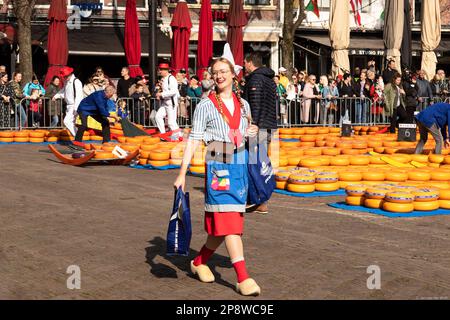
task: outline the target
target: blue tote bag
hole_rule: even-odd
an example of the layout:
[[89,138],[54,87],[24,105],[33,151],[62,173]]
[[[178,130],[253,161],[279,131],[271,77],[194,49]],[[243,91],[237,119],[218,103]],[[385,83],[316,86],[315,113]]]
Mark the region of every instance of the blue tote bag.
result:
[[274,171],[267,153],[267,150],[264,144],[258,144],[255,146],[249,148],[248,178],[249,184],[248,195],[247,200],[248,204],[254,204],[259,205],[269,200],[274,190],[276,185]]
[[192,231],[190,211],[189,193],[184,193],[180,187],[179,189],[175,191],[173,208],[170,217],[167,235],[167,255],[178,255],[187,256],[189,252],[190,243],[192,235]]

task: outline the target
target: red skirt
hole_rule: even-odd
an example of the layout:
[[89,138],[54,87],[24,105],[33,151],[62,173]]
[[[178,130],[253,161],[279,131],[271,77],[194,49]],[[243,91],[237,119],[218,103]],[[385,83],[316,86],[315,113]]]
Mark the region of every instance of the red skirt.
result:
[[243,235],[244,219],[244,214],[241,212],[205,212],[205,219],[204,223],[205,227],[205,231],[212,236],[219,236],[232,235],[234,234],[239,235]]

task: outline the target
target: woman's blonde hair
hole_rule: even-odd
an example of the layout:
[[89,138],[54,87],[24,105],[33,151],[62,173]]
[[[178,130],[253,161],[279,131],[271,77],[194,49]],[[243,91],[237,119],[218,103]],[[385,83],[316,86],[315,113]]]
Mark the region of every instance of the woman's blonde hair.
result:
[[[235,93],[237,97],[240,104],[241,110],[244,110],[244,114],[245,112],[244,103],[243,103],[240,92],[239,85],[239,81],[238,81],[236,73],[235,73],[233,64],[227,59],[223,57],[222,57],[215,59],[211,62],[210,66],[211,74],[214,66],[216,63],[221,62],[227,64],[230,68],[230,70],[233,75],[233,82],[235,89]],[[221,102],[220,98],[216,91],[216,97],[220,104]],[[251,120],[247,114],[247,117],[250,122]]]

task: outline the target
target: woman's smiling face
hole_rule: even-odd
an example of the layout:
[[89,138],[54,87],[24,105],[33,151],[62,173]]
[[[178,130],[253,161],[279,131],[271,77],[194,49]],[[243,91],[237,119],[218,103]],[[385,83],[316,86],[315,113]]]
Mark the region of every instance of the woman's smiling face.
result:
[[212,67],[212,75],[216,85],[218,89],[222,90],[223,89],[233,85],[233,82],[234,74],[231,69],[229,64],[225,62],[219,61],[217,61]]

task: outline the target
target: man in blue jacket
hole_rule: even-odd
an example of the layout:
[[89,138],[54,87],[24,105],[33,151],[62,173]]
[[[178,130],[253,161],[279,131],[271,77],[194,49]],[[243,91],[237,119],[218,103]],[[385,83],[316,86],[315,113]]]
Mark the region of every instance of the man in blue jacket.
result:
[[73,144],[76,147],[84,147],[84,143],[82,143],[83,134],[87,128],[87,120],[89,116],[101,123],[102,129],[103,143],[110,141],[110,130],[108,117],[118,119],[118,117],[109,113],[108,108],[108,102],[115,93],[115,87],[109,86],[104,90],[96,91],[83,99],[80,103],[77,111],[81,119],[81,123],[76,134]]
[[420,140],[417,145],[415,151],[416,155],[422,153],[425,144],[428,138],[428,132],[430,132],[434,139],[436,144],[435,149],[435,154],[441,154],[444,140],[446,148],[450,146],[449,137],[448,138],[447,128],[450,122],[450,104],[446,103],[438,103],[431,105],[421,112],[416,116],[417,124],[419,128],[420,136]]

